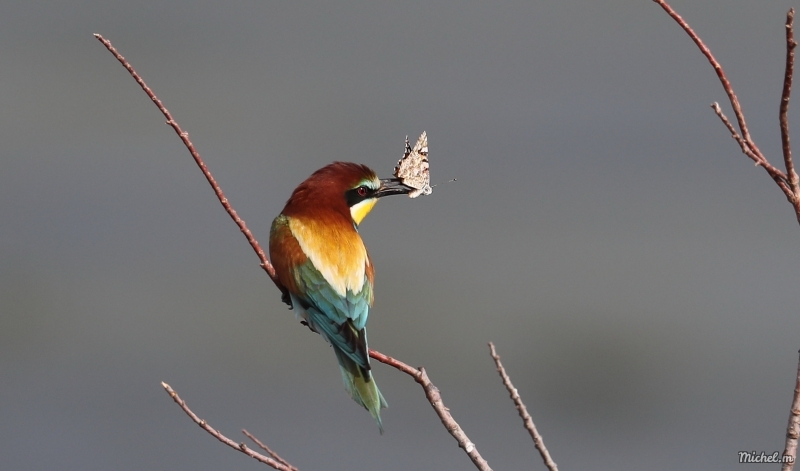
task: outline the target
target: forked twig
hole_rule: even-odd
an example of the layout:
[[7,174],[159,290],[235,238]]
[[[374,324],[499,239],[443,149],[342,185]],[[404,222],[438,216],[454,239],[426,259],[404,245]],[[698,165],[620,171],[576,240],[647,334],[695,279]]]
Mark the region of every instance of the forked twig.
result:
[[702,40],[682,17],[664,0],[653,0],[657,3],[682,27],[699,48],[701,52],[708,60],[714,69],[731,103],[745,142],[750,146],[756,155],[762,156],[761,152],[753,143],[738,99],[729,81],[720,64]]
[[742,152],[752,159],[757,166],[762,165],[762,161],[761,157],[754,153],[748,145],[739,134],[722,110],[718,102],[714,102],[711,106],[712,108],[731,134],[732,138],[740,145]]
[[[784,161],[786,169],[785,174],[770,164],[757,147],[750,136],[739,101],[721,66],[713,56],[708,48],[682,17],[663,0],[654,0],[677,22],[692,39],[714,68],[730,101],[742,132],[740,137],[717,103],[711,106],[723,122],[744,153],[765,169],[784,193],[794,208],[798,222],[800,222],[800,187],[792,158],[789,134],[788,111],[793,80],[794,54],[797,43],[794,39],[793,25],[794,9],[788,11],[785,24],[786,32],[786,56],[783,87],[779,112],[779,120]],[[800,365],[799,363],[791,411],[787,428],[784,455],[783,471],[791,471],[794,466],[800,434]]]
[[787,56],[780,110],[780,121],[784,158],[787,174],[770,163],[757,146],[750,135],[741,105],[722,67],[702,40],[684,19],[664,0],[652,0],[662,7],[691,38],[714,69],[732,106],[741,134],[737,132],[722,112],[718,104],[712,105],[716,113],[723,122],[746,155],[754,161],[757,166],[761,166],[776,183],[793,207],[799,224],[800,222],[800,192],[789,145],[788,121],[787,114],[793,75],[794,49],[796,45],[793,38],[793,9],[788,12],[786,21],[787,37]]
[[[236,450],[241,452],[277,470],[284,471],[297,471],[297,468],[289,464],[283,459],[278,457],[279,461],[270,457],[261,454],[247,447],[245,443],[237,443],[223,435],[223,434],[209,425],[205,420],[201,419],[188,407],[183,399],[178,396],[177,392],[172,389],[166,382],[161,382],[162,385],[167,392],[192,420],[207,432],[216,438],[221,442]],[[270,451],[271,454],[275,455]]]
[[497,353],[493,343],[489,342],[490,353],[496,365],[499,374],[517,409],[520,416],[523,420],[524,425],[530,434],[536,448],[539,452],[545,464],[550,471],[557,471],[557,466],[546,447],[530,415],[517,390],[512,383],[503,366]]
[[[172,127],[184,143],[215,192],[220,202],[245,236],[259,258],[262,267],[281,291],[284,299],[288,301],[288,294],[277,280],[274,268],[268,260],[264,251],[249,229],[230,204],[221,189],[190,140],[187,132],[183,131],[163,104],[126,59],[115,49],[111,43],[99,34],[93,35],[106,47],[132,76],[167,119],[167,124]],[[370,349],[369,356],[411,376],[423,389],[429,401],[445,427],[467,454],[480,471],[492,471],[489,466],[443,404],[439,390],[432,383],[423,368],[414,368],[400,361],[374,350]],[[209,426],[190,411],[171,388],[165,383],[161,383],[173,398],[194,421],[219,440],[277,469],[292,471],[293,467],[275,455],[275,459],[261,455],[249,449],[243,444],[237,444]],[[246,432],[242,431],[266,451],[271,454],[271,450]]]
[[798,439],[800,436],[800,364],[799,362],[792,404],[787,427],[785,446],[783,454],[784,457],[792,457],[782,464],[782,471],[792,471],[797,457]]
[[293,470],[297,471],[297,468],[292,465],[281,457],[275,452],[266,445],[261,442],[258,438],[254,436],[245,429],[242,429],[243,434],[247,436],[250,440],[257,444],[260,448],[268,453],[271,457],[289,467]]

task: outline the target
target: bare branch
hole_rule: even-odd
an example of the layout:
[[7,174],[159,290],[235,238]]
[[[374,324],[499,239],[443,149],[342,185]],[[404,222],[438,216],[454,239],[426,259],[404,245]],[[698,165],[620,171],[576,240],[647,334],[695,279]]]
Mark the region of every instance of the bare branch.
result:
[[794,53],[797,43],[794,39],[793,26],[794,10],[792,7],[787,14],[786,25],[786,38],[787,48],[784,81],[780,107],[779,117],[782,143],[782,147],[788,183],[796,200],[800,195],[800,191],[798,188],[798,176],[794,168],[791,151],[788,121],[788,113],[793,77]]
[[729,130],[746,155],[755,161],[756,165],[763,167],[783,192],[794,208],[798,223],[800,223],[800,191],[798,191],[798,180],[791,157],[787,114],[793,73],[794,51],[796,44],[793,38],[793,9],[788,12],[786,21],[787,37],[787,55],[780,115],[781,132],[783,144],[783,150],[787,173],[783,172],[768,162],[766,158],[751,138],[738,98],[722,68],[709,49],[683,18],[664,0],[652,0],[658,4],[679,24],[695,43],[708,60],[714,69],[731,103],[741,131],[741,137],[735,130],[716,103],[712,105],[715,111]]
[[236,450],[241,452],[277,470],[284,471],[297,471],[297,468],[284,462],[280,462],[270,457],[261,454],[249,448],[243,443],[238,443],[228,438],[208,424],[205,420],[201,419],[196,415],[167,383],[161,382],[162,386],[173,399],[195,423],[221,442]]
[[188,149],[196,163],[212,187],[221,204],[245,236],[261,262],[260,266],[264,269],[282,293],[284,299],[288,299],[288,294],[278,282],[274,268],[268,260],[264,251],[247,226],[231,205],[189,138],[188,132],[183,131],[163,104],[132,66],[113,46],[109,41],[99,34],[93,35],[106,47],[131,75],[167,119],[167,124],[173,128]]
[[512,383],[503,366],[497,353],[493,343],[489,342],[490,353],[496,365],[499,374],[517,409],[520,416],[523,420],[524,425],[530,434],[536,448],[539,452],[545,464],[550,471],[557,471],[557,466],[550,455],[530,415],[517,390]]
[[464,450],[475,465],[479,471],[491,471],[487,461],[482,458],[475,445],[469,439],[450,413],[448,408],[444,406],[439,390],[432,384],[423,367],[415,368],[400,361],[388,356],[374,350],[369,350],[370,357],[378,361],[393,367],[411,376],[417,383],[421,385],[429,402],[439,417],[442,423],[448,431],[456,440],[459,446]]
[[798,443],[798,439],[800,436],[800,364],[799,362],[793,398],[786,434],[785,448],[783,454],[784,457],[791,456],[791,462],[785,462],[782,467],[782,471],[792,471],[796,460]]
[[714,69],[731,103],[741,131],[743,139],[756,155],[763,159],[763,155],[752,140],[738,98],[734,92],[730,83],[720,64],[713,55],[710,50],[684,19],[664,0],[652,0],[658,4],[679,24],[695,43],[703,54],[708,60]]
[[[748,132],[741,107],[730,83],[720,65],[699,37],[682,17],[675,12],[664,0],[654,0],[686,31],[714,68],[729,98],[742,131],[742,137],[737,133],[717,103],[712,104],[713,109],[723,122],[744,153],[765,169],[784,193],[794,208],[798,222],[800,222],[800,191],[798,183],[798,176],[794,168],[791,152],[788,121],[788,111],[793,79],[794,53],[797,43],[794,39],[793,25],[794,9],[788,11],[785,25],[787,46],[783,88],[779,112],[779,118],[783,153],[786,170],[785,174],[770,164],[753,142]],[[800,365],[799,363],[791,411],[787,427],[785,448],[783,456],[791,459],[783,464],[782,471],[789,471],[793,469],[797,451],[798,439],[800,435]]]
[[773,179],[791,202],[792,200],[792,191],[787,183],[785,178],[781,171],[773,166],[767,161],[754,154],[740,136],[721,109],[718,103],[714,102],[711,106],[731,134],[732,138],[737,141],[745,154],[754,160],[756,166],[762,166]]
[[757,166],[762,164],[761,160],[749,147],[744,141],[722,110],[718,103],[714,102],[711,106],[717,115],[722,121],[731,134],[732,138],[737,141],[741,148],[743,153],[745,154],[753,160]]
[[292,465],[281,457],[275,452],[266,445],[261,442],[258,438],[249,433],[246,429],[242,429],[243,434],[249,438],[255,443],[263,450],[267,452],[271,457],[285,465],[295,471],[298,469]]

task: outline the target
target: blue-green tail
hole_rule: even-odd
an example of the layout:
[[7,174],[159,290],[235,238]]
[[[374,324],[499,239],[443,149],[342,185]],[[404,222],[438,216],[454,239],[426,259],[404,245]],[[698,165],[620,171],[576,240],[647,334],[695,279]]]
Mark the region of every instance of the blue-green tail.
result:
[[345,388],[355,402],[364,407],[373,417],[377,422],[381,435],[383,430],[380,414],[380,410],[388,406],[369,370],[358,365],[336,346],[333,346],[340,368]]

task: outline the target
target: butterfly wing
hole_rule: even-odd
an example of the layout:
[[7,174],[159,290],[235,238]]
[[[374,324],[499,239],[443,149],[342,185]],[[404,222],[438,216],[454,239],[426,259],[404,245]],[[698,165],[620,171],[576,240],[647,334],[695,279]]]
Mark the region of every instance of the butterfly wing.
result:
[[407,137],[404,157],[399,161],[394,173],[395,177],[399,178],[404,184],[416,189],[409,193],[409,197],[415,198],[422,194],[429,195],[433,192],[430,183],[430,177],[428,155],[427,133],[423,132],[412,149]]

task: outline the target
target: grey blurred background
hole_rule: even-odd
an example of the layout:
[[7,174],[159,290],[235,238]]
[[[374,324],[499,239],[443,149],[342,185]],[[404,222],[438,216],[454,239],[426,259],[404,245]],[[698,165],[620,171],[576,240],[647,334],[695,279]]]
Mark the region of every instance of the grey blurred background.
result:
[[[369,324],[371,347],[427,369],[454,415],[495,470],[544,468],[494,370],[486,344],[493,340],[561,469],[732,469],[741,450],[781,451],[800,347],[798,272],[800,229],[789,204],[771,180],[744,157],[708,105],[726,98],[710,66],[682,30],[651,1],[339,2],[75,2],[10,2],[0,7],[0,465],[5,470],[265,469],[254,461],[223,446],[193,424],[162,390],[160,381],[169,382],[204,419],[238,441],[246,427],[301,469],[472,469],[467,458],[441,426],[415,382],[382,364],[373,369],[390,406],[383,414],[387,434],[380,436],[371,417],[345,395],[330,347],[296,322],[180,142],[130,76],[91,35],[101,32],[129,58],[190,135],[235,207],[262,242],[293,187],[332,159],[365,162],[387,177],[401,154],[404,136],[429,132],[433,181],[442,183],[429,198],[382,200],[360,229],[377,267],[376,303]],[[793,3],[781,0],[674,0],[674,5],[706,40],[731,77],[758,145],[775,164],[781,164],[777,117],[783,70],[785,13]]]

